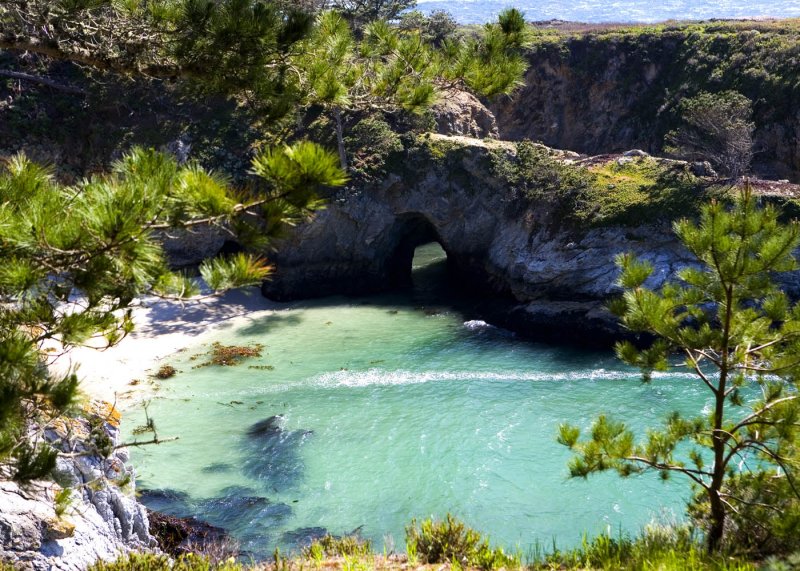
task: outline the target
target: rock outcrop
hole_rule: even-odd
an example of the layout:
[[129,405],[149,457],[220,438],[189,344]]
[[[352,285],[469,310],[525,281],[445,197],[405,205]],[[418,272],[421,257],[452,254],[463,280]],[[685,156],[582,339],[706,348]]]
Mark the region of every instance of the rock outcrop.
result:
[[[526,200],[491,169],[490,154],[514,155],[514,144],[432,135],[428,139],[434,147],[427,159],[408,160],[394,169],[380,185],[335,199],[309,223],[298,226],[279,246],[271,259],[277,267],[272,279],[264,284],[262,293],[271,298],[292,299],[333,294],[357,294],[380,291],[409,283],[414,249],[425,242],[438,241],[447,253],[449,269],[462,284],[506,298],[509,304],[494,320],[535,336],[604,343],[616,332],[613,319],[602,307],[605,300],[617,291],[615,257],[619,252],[632,252],[654,264],[655,271],[648,285],[657,286],[690,260],[674,236],[668,219],[627,227],[580,227],[562,220],[563,213],[547,200]],[[574,154],[562,153],[567,162]]]
[[497,123],[493,114],[483,103],[470,93],[456,90],[448,90],[442,94],[439,101],[431,108],[436,122],[437,133],[444,135],[457,135],[478,138],[497,138],[499,133]]
[[800,171],[800,117],[791,94],[798,79],[798,67],[790,63],[800,41],[798,33],[757,22],[716,22],[668,26],[662,30],[595,26],[590,30],[545,31],[531,49],[524,86],[511,97],[498,98],[491,107],[496,116],[501,138],[511,140],[528,139],[589,154],[615,152],[633,148],[642,148],[653,153],[661,153],[665,134],[679,125],[680,101],[701,91],[716,92],[734,89],[753,100],[756,172],[768,177],[798,179]]
[[[11,563],[17,569],[41,571],[57,570],[72,571],[83,570],[99,559],[110,560],[133,550],[156,549],[156,542],[149,532],[147,512],[136,500],[133,494],[133,471],[126,463],[129,458],[125,449],[114,450],[105,459],[87,444],[101,437],[108,447],[117,445],[119,436],[119,415],[113,407],[105,403],[94,403],[83,418],[58,420],[52,430],[47,431],[46,438],[65,453],[58,460],[55,481],[35,482],[25,487],[9,481],[0,482],[0,561]],[[55,496],[64,486],[72,490],[69,501],[60,506],[57,514]]]

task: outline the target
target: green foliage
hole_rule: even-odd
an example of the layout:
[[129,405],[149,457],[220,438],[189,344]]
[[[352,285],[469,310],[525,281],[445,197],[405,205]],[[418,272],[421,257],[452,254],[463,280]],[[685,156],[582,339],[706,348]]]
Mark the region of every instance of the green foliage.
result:
[[588,170],[563,162],[550,148],[528,141],[524,141],[516,144],[516,155],[512,160],[501,151],[492,153],[494,173],[502,178],[516,193],[531,199],[542,199],[564,204],[566,210],[575,211],[579,195],[586,192],[593,182]]
[[364,27],[362,40],[357,41],[344,16],[335,12],[324,12],[319,15],[314,30],[302,45],[302,54],[295,59],[300,72],[300,88],[309,102],[321,103],[331,108],[356,109],[375,107],[419,112],[434,101],[443,82],[463,85],[480,95],[489,96],[511,92],[519,85],[527,65],[521,55],[522,39],[514,21],[487,25],[480,36],[468,39],[450,38],[437,49],[434,38],[424,35],[418,28],[390,26],[385,20],[374,20]]
[[510,93],[523,84],[522,79],[528,65],[520,53],[527,41],[527,37],[523,14],[516,9],[510,8],[501,12],[496,23],[486,24],[478,37],[456,38],[451,41],[445,41],[442,48],[441,67],[442,76],[446,79],[463,83],[468,89],[482,96],[489,97]]
[[[77,398],[78,378],[71,370],[58,376],[47,367],[51,360],[86,342],[114,346],[133,328],[129,306],[135,298],[153,291],[184,296],[193,295],[200,286],[169,270],[158,240],[158,230],[204,224],[219,224],[235,220],[241,213],[256,219],[252,224],[264,229],[308,211],[319,203],[315,191],[320,185],[341,184],[345,175],[335,167],[335,158],[312,143],[300,143],[268,155],[279,159],[260,158],[253,168],[271,185],[262,195],[234,194],[224,179],[193,164],[181,166],[165,154],[137,148],[124,156],[108,175],[96,175],[70,187],[55,182],[50,169],[34,164],[21,154],[10,159],[0,176],[0,256],[4,261],[0,275],[0,465],[10,468],[10,476],[23,483],[46,476],[55,465],[56,453],[38,437],[55,418],[71,411]],[[243,254],[207,261],[199,268],[208,286],[217,291],[261,282],[270,270],[259,257]]]
[[753,134],[755,126],[752,120],[752,103],[746,96],[734,91],[728,91],[720,93],[702,92],[696,96],[682,100],[679,108],[682,124],[678,129],[667,134],[666,140],[672,145],[665,150],[689,159],[708,160],[716,168],[736,179],[748,170],[753,154]]
[[425,41],[430,43],[438,47],[442,46],[446,40],[456,38],[459,34],[457,22],[449,12],[442,10],[435,10],[428,16],[417,10],[413,10],[404,13],[401,18],[399,23],[399,27],[404,30],[415,30],[419,32]]
[[69,488],[63,488],[57,492],[54,499],[54,509],[57,516],[59,517],[63,516],[72,504],[72,490]]
[[323,537],[315,540],[308,546],[302,549],[302,553],[303,557],[318,561],[325,558],[338,557],[365,557],[373,555],[373,551],[371,541],[355,535],[352,535],[339,537],[328,534]]
[[339,12],[352,23],[354,27],[359,28],[371,22],[378,21],[390,21],[395,19],[405,10],[412,8],[416,5],[416,0],[333,0],[330,7]]
[[[738,499],[735,503],[736,510],[729,513],[723,547],[727,550],[756,554],[783,554],[800,553],[800,502],[787,475],[774,470],[766,470],[755,473],[737,473],[728,479],[726,494]],[[708,528],[710,515],[708,503],[702,495],[696,495],[689,507],[689,512],[693,520],[699,523],[701,527]]]
[[0,8],[0,33],[5,49],[41,51],[46,56],[75,61],[97,68],[125,74],[138,73],[153,77],[187,79],[201,91],[248,96],[272,116],[284,115],[298,100],[293,81],[288,81],[289,59],[298,42],[310,33],[314,17],[307,11],[290,4],[270,1],[222,0],[214,2],[195,0],[57,0],[36,0],[21,4],[4,3]]
[[709,192],[696,177],[681,167],[663,163],[651,158],[625,157],[609,162],[586,166],[567,161],[556,152],[542,145],[526,141],[516,144],[516,157],[510,157],[502,151],[492,151],[492,169],[515,193],[533,200],[547,201],[563,213],[563,217],[583,225],[639,225],[644,221],[668,219],[695,212]]
[[[613,470],[624,476],[648,470],[658,471],[664,479],[674,472],[690,478],[708,508],[706,531],[710,550],[722,548],[727,515],[748,501],[732,493],[732,487],[761,482],[771,470],[778,483],[772,489],[789,488],[796,496],[795,475],[800,459],[796,445],[800,442],[800,405],[795,380],[800,364],[796,357],[800,352],[800,305],[793,305],[771,280],[771,274],[798,268],[792,252],[800,243],[800,225],[780,223],[774,207],[759,208],[747,186],[732,209],[715,201],[702,208],[699,223],[684,219],[674,223],[675,233],[697,262],[677,273],[680,281],[668,282],[656,291],[646,286],[653,267],[626,254],[617,259],[622,272],[619,282],[626,292],[612,307],[629,331],[650,333],[655,340],[638,348],[628,341],[617,344],[617,355],[628,364],[641,368],[643,381],[651,382],[653,372],[667,370],[675,365],[671,355],[683,356],[682,365],[697,374],[697,382],[708,389],[714,404],[711,414],[688,418],[673,412],[660,429],[650,429],[639,443],[627,425],[600,415],[583,441],[578,427],[562,426],[558,440],[576,453],[570,463],[570,475],[585,477],[594,472]],[[737,477],[736,464],[744,465],[753,478]],[[761,493],[756,486],[746,494]],[[766,503],[775,510],[779,504]]]
[[351,160],[350,168],[354,175],[367,180],[375,180],[386,174],[386,164],[390,154],[403,152],[403,146],[400,136],[393,130],[389,124],[378,116],[370,116],[360,121],[350,130],[344,142]]
[[537,555],[529,568],[533,570],[552,569],[580,570],[597,569],[620,571],[638,571],[644,569],[657,569],[663,571],[703,571],[707,570],[746,571],[755,571],[756,566],[745,560],[708,554],[688,529],[684,527],[675,528],[649,525],[641,535],[634,538],[620,534],[618,538],[610,535],[600,535],[590,539],[585,536],[580,547],[563,552],[556,550],[552,553]]
[[215,564],[210,559],[196,555],[182,555],[173,561],[168,556],[149,553],[134,553],[122,557],[112,562],[99,561],[89,567],[87,571],[244,571],[246,568],[240,564],[230,561]]
[[503,568],[520,567],[520,557],[504,553],[502,548],[490,548],[488,539],[483,537],[480,533],[468,527],[448,513],[445,519],[439,521],[428,518],[418,524],[414,519],[406,529],[406,542],[409,553],[413,552],[416,558],[423,563],[433,564],[438,563],[451,563],[460,565],[465,568],[475,567],[488,571]]
[[786,558],[772,557],[767,559],[763,567],[764,571],[796,571],[800,569],[800,551],[787,556]]

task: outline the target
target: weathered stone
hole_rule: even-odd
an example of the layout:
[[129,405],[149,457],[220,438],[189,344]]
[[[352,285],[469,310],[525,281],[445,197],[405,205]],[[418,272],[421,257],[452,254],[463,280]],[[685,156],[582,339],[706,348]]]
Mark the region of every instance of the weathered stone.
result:
[[479,138],[489,137],[498,138],[498,131],[496,121],[491,111],[474,96],[466,92],[453,90],[449,90],[442,95],[440,100],[432,107],[438,133],[445,135],[458,135]]
[[623,154],[624,157],[650,157],[649,153],[639,149],[633,149],[631,150],[625,151]]
[[690,164],[690,170],[695,176],[708,177],[716,177],[718,176],[716,172],[708,161],[698,161]]
[[59,456],[55,476],[61,485],[73,488],[69,504],[62,515],[55,512],[55,494],[61,487],[53,481],[37,482],[25,489],[10,481],[0,481],[0,561],[9,562],[21,569],[78,571],[84,569],[99,559],[111,560],[128,551],[154,549],[157,544],[149,532],[146,510],[133,497],[133,472],[125,464],[127,453],[122,449],[116,450],[106,459],[92,452],[87,442],[94,429],[101,428],[113,444],[119,440],[119,416],[112,406],[104,402],[87,407],[84,418],[60,419],[45,436],[63,452],[78,453],[74,456]]
[[[655,267],[647,286],[659,287],[679,269],[692,262],[692,258],[676,239],[669,220],[632,227],[604,227],[582,228],[563,223],[560,212],[548,202],[520,199],[514,188],[508,188],[488,167],[488,153],[514,152],[506,143],[433,135],[431,141],[458,159],[414,165],[413,173],[390,173],[381,185],[334,202],[311,222],[297,226],[272,255],[277,269],[262,289],[266,296],[281,299],[374,292],[410,284],[412,259],[415,247],[431,241],[439,242],[448,255],[448,266],[460,284],[510,298],[510,308],[497,321],[512,321],[516,330],[532,335],[562,337],[556,329],[579,328],[585,336],[562,336],[569,340],[589,341],[593,337],[607,341],[614,321],[599,315],[595,307],[620,291],[616,284],[618,273],[614,258],[621,252],[632,252]],[[798,274],[783,277],[785,287],[798,289]],[[581,308],[561,302],[595,304]],[[545,325],[555,319],[559,328]]]

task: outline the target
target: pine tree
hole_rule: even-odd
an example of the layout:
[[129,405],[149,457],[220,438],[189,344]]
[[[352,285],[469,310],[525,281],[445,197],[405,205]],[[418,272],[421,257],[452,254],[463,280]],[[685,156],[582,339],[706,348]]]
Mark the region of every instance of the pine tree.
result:
[[[109,175],[93,177],[71,187],[57,183],[51,171],[19,155],[11,159],[0,174],[0,322],[0,476],[23,482],[46,476],[54,466],[57,453],[41,437],[57,416],[70,412],[77,398],[78,378],[74,371],[58,376],[47,366],[54,358],[93,339],[111,347],[133,329],[130,306],[134,299],[150,292],[187,299],[199,292],[199,280],[169,270],[157,236],[159,230],[214,224],[241,229],[242,235],[262,241],[288,220],[305,215],[320,203],[315,192],[321,185],[342,185],[346,178],[337,165],[337,157],[312,143],[302,142],[286,148],[268,150],[255,158],[252,171],[270,186],[260,193],[233,190],[224,177],[193,164],[180,166],[170,156],[150,150],[135,149],[118,161]],[[262,281],[271,269],[258,255],[242,254],[205,261],[199,268],[206,284],[216,292]]]
[[[289,60],[299,42],[311,32],[314,15],[295,3],[259,0],[31,0],[24,2],[0,2],[0,50],[33,53],[52,59],[70,61],[99,71],[167,80],[185,80],[206,91],[248,98],[273,117],[283,116],[297,104],[297,94],[292,88]],[[50,82],[46,79],[23,74],[27,80]]]
[[447,40],[437,47],[417,29],[394,26],[383,20],[374,21],[364,26],[361,40],[357,40],[346,18],[337,12],[331,11],[321,13],[311,34],[301,44],[301,55],[292,60],[296,65],[300,91],[305,104],[322,104],[334,118],[342,168],[347,167],[344,145],[344,128],[342,116],[344,112],[363,109],[418,113],[429,107],[438,97],[447,95],[448,90],[463,89],[488,97],[510,93],[520,85],[527,65],[522,53],[526,35],[526,26],[523,14],[513,8],[501,13],[497,23],[487,24],[478,36],[466,38],[458,37]]
[[576,453],[569,465],[572,477],[585,477],[595,472],[614,470],[624,477],[654,469],[665,479],[675,472],[688,478],[709,507],[707,538],[709,550],[718,550],[722,544],[727,514],[749,500],[736,495],[731,486],[740,470],[782,479],[796,495],[800,489],[796,477],[800,462],[796,447],[800,438],[800,407],[796,381],[800,367],[800,304],[792,304],[772,280],[772,274],[798,269],[792,253],[800,242],[800,226],[796,223],[782,224],[774,207],[760,208],[748,185],[732,209],[717,201],[704,207],[698,222],[683,220],[674,223],[674,231],[697,263],[678,272],[677,279],[654,291],[645,285],[653,270],[651,265],[624,254],[618,258],[624,295],[611,306],[631,332],[647,333],[655,339],[643,348],[626,341],[616,345],[617,355],[624,361],[641,369],[644,382],[651,382],[653,371],[666,371],[675,367],[687,367],[714,400],[711,414],[685,418],[674,412],[660,429],[650,429],[640,442],[626,425],[603,414],[596,419],[584,440],[577,426],[561,425],[558,440]]

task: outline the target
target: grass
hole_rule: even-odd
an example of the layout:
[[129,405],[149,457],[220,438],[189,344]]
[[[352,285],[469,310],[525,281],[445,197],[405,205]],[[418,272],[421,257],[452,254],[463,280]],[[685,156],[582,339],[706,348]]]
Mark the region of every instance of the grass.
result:
[[615,225],[637,225],[643,222],[661,219],[672,219],[693,214],[708,197],[704,185],[680,164],[659,162],[651,158],[624,158],[588,168],[593,182],[584,190],[574,215],[580,220],[596,226]]
[[584,537],[581,547],[562,552],[555,549],[550,554],[536,553],[529,566],[530,570],[582,570],[586,569],[632,571],[645,570],[676,571],[756,571],[756,564],[747,560],[723,555],[709,555],[704,546],[688,527],[672,527],[648,526],[640,536],[634,538],[621,534],[616,538],[609,535],[601,535],[591,539]]
[[[183,556],[173,561],[164,555],[132,554],[111,562],[98,562],[87,571],[320,571],[455,571],[502,570],[548,571],[552,570],[677,571],[794,571],[800,569],[800,553],[760,562],[724,555],[709,555],[697,535],[687,526],[649,526],[637,537],[602,535],[592,538],[585,537],[580,546],[566,551],[535,549],[525,564],[518,556],[497,557],[498,550],[489,549],[487,539],[450,515],[442,521],[426,520],[420,524],[413,522],[408,529],[408,555],[376,555],[368,541],[358,537],[325,537],[315,541],[297,556],[286,558],[277,553],[273,561],[257,564],[238,563],[230,559],[217,563],[198,555]],[[11,571],[12,567],[0,565],[0,571]],[[496,554],[488,558],[483,557],[492,551]]]

